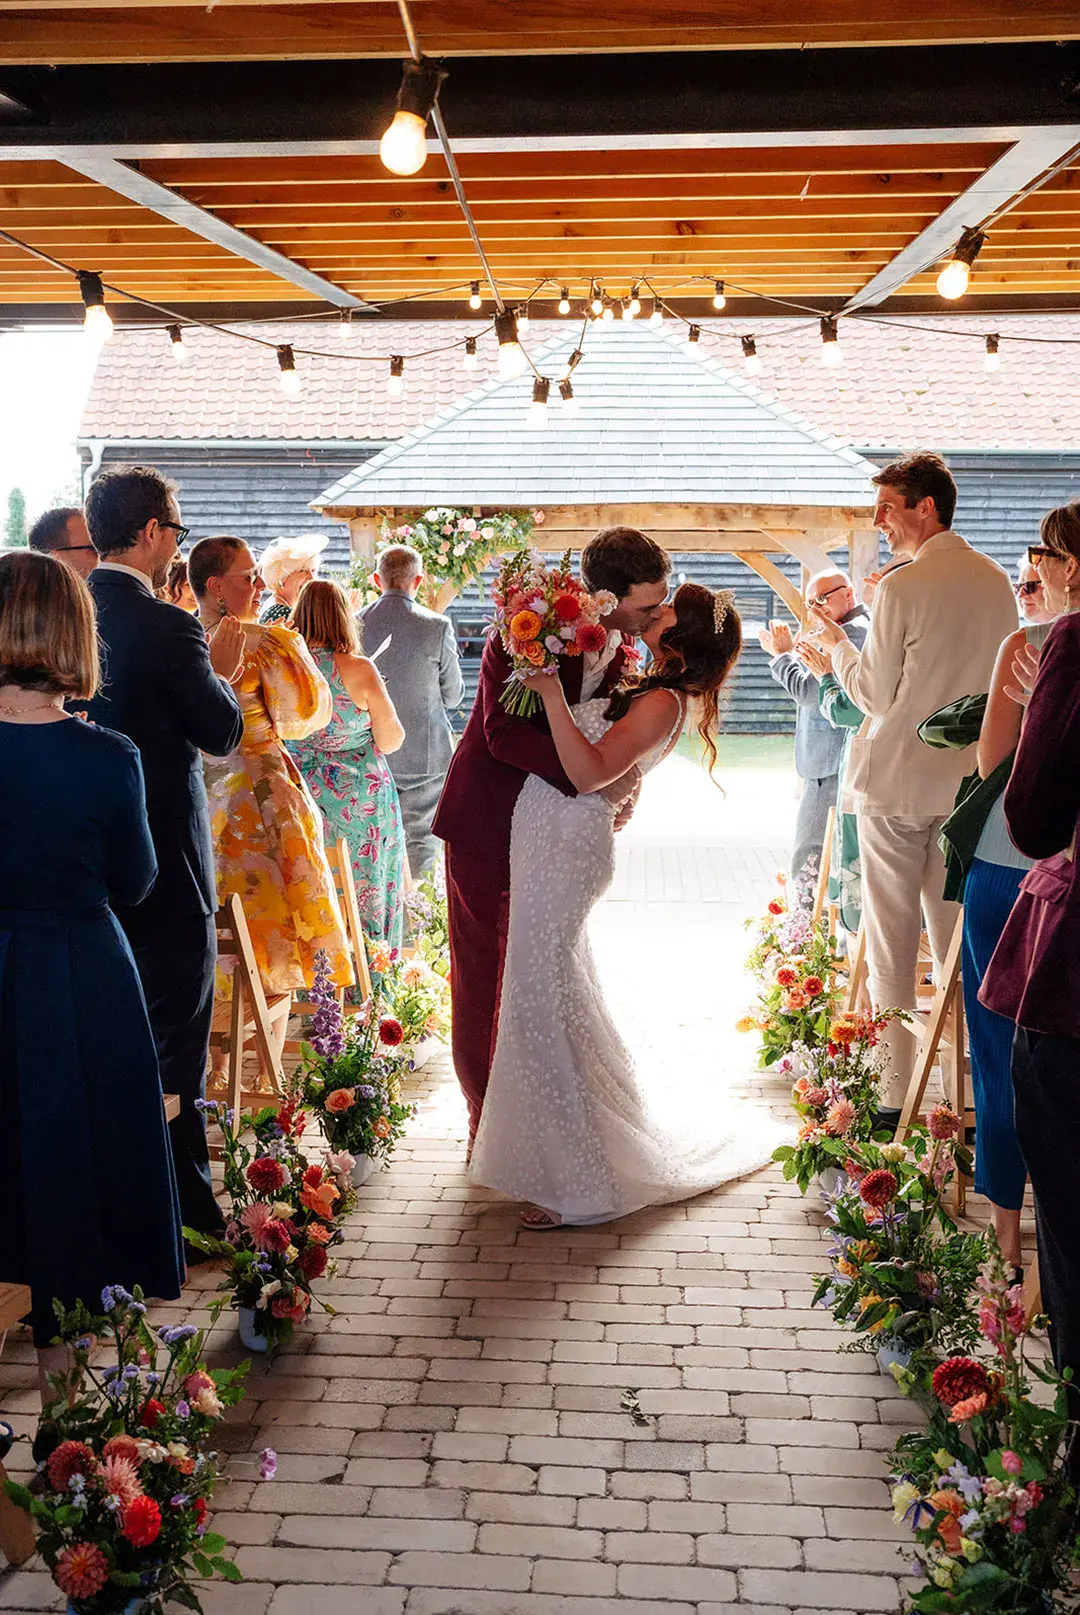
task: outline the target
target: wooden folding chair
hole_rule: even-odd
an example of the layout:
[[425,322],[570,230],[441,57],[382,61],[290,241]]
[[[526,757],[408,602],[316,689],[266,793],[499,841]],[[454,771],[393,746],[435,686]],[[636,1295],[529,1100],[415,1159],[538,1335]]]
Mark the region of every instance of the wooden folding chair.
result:
[[812,923],[815,927],[821,919],[826,904],[831,865],[832,849],[836,818],[836,806],[830,806],[827,816],[824,840],[820,860],[819,870],[811,916]]
[[231,999],[215,1006],[210,1042],[212,1048],[226,1051],[228,1068],[228,1103],[238,1114],[243,1105],[265,1103],[270,1095],[243,1087],[244,1048],[251,1039],[263,1074],[269,1078],[277,1095],[283,1092],[282,1052],[292,1001],[292,993],[265,994],[260,977],[240,897],[232,894],[217,915],[218,955],[233,959]]
[[[344,988],[336,989],[336,995],[344,1015],[354,1014],[372,994],[372,983],[366,942],[361,923],[348,841],[342,837],[337,843],[326,847],[326,855],[341,909],[353,964],[355,981],[362,1001],[354,1004],[346,1002]],[[301,1019],[310,1019],[315,1013],[316,1006],[307,999],[301,998],[294,1003],[292,1012]],[[301,1038],[288,1038],[284,1045],[284,1052],[292,1057],[301,1054]]]
[[[967,1048],[961,973],[964,914],[960,911],[938,983],[929,1010],[918,1008],[911,1012],[911,1021],[902,1024],[917,1041],[918,1050],[895,1137],[900,1143],[917,1119],[934,1065],[940,1059],[945,1101],[961,1119],[962,1130],[967,1128],[970,1111],[966,1097]],[[966,1181],[958,1174],[954,1187],[954,1210],[962,1212],[966,1202]]]
[[[35,1533],[31,1516],[8,1498],[4,1484],[7,1477],[2,1458],[6,1455],[4,1450],[0,1450],[0,1551],[9,1564],[20,1565],[30,1558],[35,1548]],[[0,1346],[8,1329],[14,1326],[30,1311],[32,1300],[30,1289],[24,1285],[0,1282]]]
[[861,992],[867,978],[866,938],[864,925],[860,924],[855,940],[854,948],[849,951],[848,966],[848,980],[842,1006],[845,1013],[853,1013],[857,1010]]

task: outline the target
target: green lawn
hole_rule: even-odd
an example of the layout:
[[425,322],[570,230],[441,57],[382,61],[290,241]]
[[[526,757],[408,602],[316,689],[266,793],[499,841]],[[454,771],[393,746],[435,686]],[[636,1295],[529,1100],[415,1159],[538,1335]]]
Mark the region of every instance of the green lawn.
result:
[[[789,735],[721,735],[718,744],[719,765],[725,769],[751,769],[790,770],[793,765],[793,738]],[[683,756],[700,759],[702,754],[701,743],[692,731],[680,737],[676,750]]]

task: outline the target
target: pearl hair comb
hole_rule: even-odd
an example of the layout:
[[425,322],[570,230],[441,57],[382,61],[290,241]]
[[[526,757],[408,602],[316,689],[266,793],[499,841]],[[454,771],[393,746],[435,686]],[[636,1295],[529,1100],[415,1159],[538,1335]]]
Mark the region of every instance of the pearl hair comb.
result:
[[729,613],[734,607],[735,596],[733,591],[729,589],[723,589],[716,592],[713,597],[714,603],[714,631],[719,634]]

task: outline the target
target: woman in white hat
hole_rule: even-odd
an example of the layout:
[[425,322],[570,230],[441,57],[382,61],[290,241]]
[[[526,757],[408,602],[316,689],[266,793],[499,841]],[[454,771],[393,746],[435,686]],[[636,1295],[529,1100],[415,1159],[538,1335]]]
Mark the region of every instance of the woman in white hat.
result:
[[327,534],[309,533],[290,537],[277,538],[268,545],[260,560],[260,570],[272,597],[260,612],[259,621],[264,625],[288,619],[304,586],[317,575],[320,559],[329,542]]

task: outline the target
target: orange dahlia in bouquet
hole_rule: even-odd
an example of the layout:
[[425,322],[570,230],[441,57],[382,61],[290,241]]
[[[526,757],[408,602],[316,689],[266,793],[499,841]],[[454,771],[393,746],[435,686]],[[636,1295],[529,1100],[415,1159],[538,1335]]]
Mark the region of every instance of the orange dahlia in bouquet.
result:
[[571,570],[571,553],[568,549],[556,567],[546,567],[537,552],[511,554],[503,562],[493,594],[495,624],[514,669],[499,699],[507,710],[518,716],[529,716],[540,708],[540,696],[523,682],[520,675],[556,665],[559,658],[604,650],[608,637],[600,619],[614,608],[617,599],[605,591],[591,595]]

